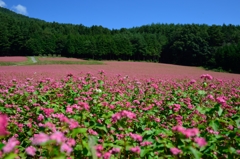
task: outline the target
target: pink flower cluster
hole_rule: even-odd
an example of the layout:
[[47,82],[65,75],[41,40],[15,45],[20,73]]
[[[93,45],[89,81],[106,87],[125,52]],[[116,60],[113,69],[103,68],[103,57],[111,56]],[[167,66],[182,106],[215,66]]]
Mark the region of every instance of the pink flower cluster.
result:
[[97,145],[96,144],[95,149],[97,153],[97,157],[100,158],[102,157],[104,159],[110,159],[112,154],[116,154],[120,152],[121,151],[120,148],[113,148],[106,152],[103,151],[104,149],[102,145]]
[[152,142],[148,141],[145,141],[140,144],[142,146],[147,146],[152,145]]
[[155,89],[158,89],[158,85],[154,83],[150,85]]
[[112,116],[112,123],[115,123],[119,120],[124,117],[131,119],[135,119],[136,118],[136,114],[132,112],[124,110],[123,111],[116,113],[113,115]]
[[196,80],[193,79],[188,83],[192,84],[196,83]]
[[41,108],[41,111],[42,109],[47,117],[49,117],[53,112],[54,114],[54,109],[50,108]]
[[83,102],[78,102],[78,106],[79,105],[85,109],[85,110],[89,111],[90,107],[88,104],[89,103]]
[[6,127],[7,127],[7,115],[2,115],[0,112],[0,136],[3,136],[8,134]]
[[[49,141],[50,140],[55,140],[57,144],[61,144],[60,150],[62,151],[60,152],[67,152],[65,153],[69,154],[73,151],[72,146],[74,146],[76,144],[74,139],[68,138],[66,138],[62,132],[59,132],[57,131],[50,135],[50,136],[44,133],[34,134],[34,137],[29,140],[31,140],[33,145],[40,145]],[[29,147],[26,151],[28,154],[34,156],[35,152],[35,148],[33,147]]]
[[174,131],[180,132],[180,133],[184,134],[187,138],[197,136],[199,134],[199,130],[196,128],[191,128],[187,129],[181,126],[175,126],[171,129]]
[[142,137],[141,135],[130,133],[129,135],[132,139],[136,141],[141,142],[143,138]]
[[45,117],[41,114],[40,113],[37,119],[38,121],[42,121],[44,118]]
[[21,143],[14,137],[12,137],[12,139],[11,137],[3,148],[3,152],[6,153],[8,153],[14,150],[15,146],[19,145]]
[[213,78],[211,75],[207,74],[203,74],[203,76],[202,74],[200,78],[205,79],[212,80]]
[[177,154],[182,153],[182,150],[179,149],[174,147],[175,148],[170,148],[170,152],[171,151],[173,155],[179,155]]
[[221,104],[225,104],[226,102],[226,97],[222,96],[219,97],[218,98],[217,96],[216,101]]
[[174,131],[180,132],[180,133],[184,134],[187,138],[194,137],[195,137],[194,140],[200,147],[202,147],[206,145],[207,145],[207,143],[205,139],[200,137],[197,137],[198,133],[199,135],[199,130],[196,128],[189,128],[187,129],[181,126],[175,126],[171,129]]
[[31,156],[35,156],[36,152],[36,148],[32,146],[30,146],[25,149],[25,150],[27,154]]
[[206,140],[205,139],[200,137],[197,137],[193,140],[201,147],[208,145],[207,144]]
[[48,141],[49,140],[50,140],[49,136],[47,134],[43,133],[38,133],[40,134],[34,134],[34,137],[29,140],[31,140],[33,145],[39,145]]
[[100,158],[102,157],[102,153],[103,149],[104,149],[102,145],[97,145],[96,144],[95,149],[97,152],[97,157]]
[[207,133],[218,135],[220,133],[218,131],[214,131],[211,127],[207,127],[206,130],[209,132]]
[[55,118],[58,118],[59,120],[59,121],[69,124],[69,129],[71,130],[78,127],[79,125],[78,121],[75,121],[77,120],[67,118],[64,114],[60,113],[58,113],[50,115]]
[[141,150],[139,146],[134,147],[130,148],[130,152],[131,151],[135,153],[140,154]]
[[98,135],[98,133],[92,129],[88,129],[88,133],[92,135],[96,135],[94,136]]
[[180,110],[181,106],[180,104],[173,104],[173,108],[174,112],[178,112]]

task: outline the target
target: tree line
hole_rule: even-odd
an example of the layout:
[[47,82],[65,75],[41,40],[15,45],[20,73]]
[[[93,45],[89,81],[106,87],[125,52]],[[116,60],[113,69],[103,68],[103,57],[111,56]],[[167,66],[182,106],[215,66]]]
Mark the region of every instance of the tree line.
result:
[[145,61],[159,62],[193,66],[201,66],[212,69],[216,68],[227,71],[240,73],[240,68],[237,63],[240,62],[240,25],[219,25],[191,24],[154,24],[144,25],[139,27],[115,29],[110,29],[95,25],[87,27],[83,25],[63,24],[55,22],[50,23],[42,20],[27,17],[13,12],[5,8],[0,8],[0,56],[24,56],[53,55],[69,57],[74,57],[87,59],[106,60],[122,60]]

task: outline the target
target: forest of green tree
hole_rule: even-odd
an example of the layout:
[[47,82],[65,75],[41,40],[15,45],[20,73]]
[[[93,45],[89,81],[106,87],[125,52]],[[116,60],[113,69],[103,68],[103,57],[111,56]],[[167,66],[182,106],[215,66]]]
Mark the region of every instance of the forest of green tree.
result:
[[96,26],[87,27],[83,25],[63,24],[55,22],[46,22],[42,20],[31,18],[18,14],[0,6],[0,56],[25,56],[54,55],[68,57],[74,57],[87,59],[104,60],[121,60],[144,61],[150,61],[183,65],[194,66],[202,66],[211,69],[225,70],[226,71],[240,73],[240,66],[238,65],[240,61],[240,25],[219,25],[191,24],[152,24],[129,28],[115,29],[110,29],[100,26]]

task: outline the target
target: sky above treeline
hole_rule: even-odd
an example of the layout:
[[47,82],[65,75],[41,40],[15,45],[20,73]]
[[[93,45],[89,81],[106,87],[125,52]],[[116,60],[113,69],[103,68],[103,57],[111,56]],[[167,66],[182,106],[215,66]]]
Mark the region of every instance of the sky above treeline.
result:
[[191,23],[199,24],[218,25],[227,24],[240,25],[240,0],[68,0],[70,1],[64,0],[0,0],[0,6],[30,17],[36,18],[50,22],[81,24],[85,26],[99,25],[111,29],[130,28],[155,23],[193,24]]

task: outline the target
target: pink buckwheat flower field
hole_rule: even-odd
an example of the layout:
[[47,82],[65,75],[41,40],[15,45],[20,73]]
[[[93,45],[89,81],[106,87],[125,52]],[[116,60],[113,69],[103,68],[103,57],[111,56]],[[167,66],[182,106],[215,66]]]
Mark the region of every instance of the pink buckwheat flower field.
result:
[[79,158],[124,159],[136,158],[155,159],[206,158],[231,158],[236,159],[240,157],[240,75],[234,74],[213,72],[194,67],[179,66],[163,64],[140,62],[124,62],[104,61],[104,65],[43,65],[21,66],[0,66],[0,158],[12,159],[17,158],[32,158],[75,159]]
[[0,58],[0,62],[20,62],[25,61],[28,59],[25,57],[20,56],[16,56],[14,57],[2,57]]
[[37,58],[41,61],[83,61],[83,60],[75,58],[62,58],[64,57],[58,58],[59,57],[49,58],[50,57],[46,58],[42,57],[43,58]]

